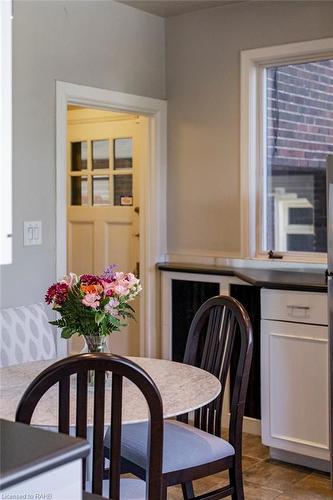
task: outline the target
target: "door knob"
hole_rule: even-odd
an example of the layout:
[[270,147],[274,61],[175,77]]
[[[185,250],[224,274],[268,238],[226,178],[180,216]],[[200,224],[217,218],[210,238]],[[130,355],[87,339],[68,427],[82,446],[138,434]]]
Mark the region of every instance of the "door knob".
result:
[[140,210],[140,209],[137,205],[134,209],[135,213],[139,214]]
[[138,238],[140,237],[140,233],[135,233],[134,236]]

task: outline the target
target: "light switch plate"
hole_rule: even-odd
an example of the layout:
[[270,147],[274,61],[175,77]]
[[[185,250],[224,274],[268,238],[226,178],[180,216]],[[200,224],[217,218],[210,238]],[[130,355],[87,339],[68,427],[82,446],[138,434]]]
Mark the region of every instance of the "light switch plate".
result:
[[41,221],[24,221],[24,246],[39,245],[43,244],[42,243],[42,225]]

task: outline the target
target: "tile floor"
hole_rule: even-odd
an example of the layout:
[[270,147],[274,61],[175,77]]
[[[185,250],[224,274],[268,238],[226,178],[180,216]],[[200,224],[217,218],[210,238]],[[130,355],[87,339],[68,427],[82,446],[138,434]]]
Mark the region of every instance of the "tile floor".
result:
[[[260,437],[244,433],[243,451],[244,492],[246,500],[270,500],[274,499],[285,500],[320,500],[333,499],[333,492],[330,488],[330,483],[328,474],[317,472],[307,468],[292,465],[269,459],[267,448],[261,444]],[[210,477],[199,480],[194,483],[194,488],[197,495],[227,484],[228,475],[224,472]],[[182,494],[179,486],[168,489],[168,500],[182,500]]]

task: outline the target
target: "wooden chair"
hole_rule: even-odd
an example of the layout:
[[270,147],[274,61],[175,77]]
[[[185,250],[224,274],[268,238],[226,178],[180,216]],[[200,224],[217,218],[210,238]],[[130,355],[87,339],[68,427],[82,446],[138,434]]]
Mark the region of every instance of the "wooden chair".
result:
[[[93,431],[92,463],[92,493],[116,500],[133,498],[138,499],[157,500],[161,499],[161,484],[163,429],[163,411],[161,398],[158,390],[149,375],[141,368],[130,360],[109,354],[101,353],[75,355],[61,360],[53,364],[36,377],[25,392],[18,406],[15,420],[23,423],[30,424],[33,413],[39,401],[48,389],[56,384],[59,384],[59,414],[58,431],[69,435],[70,429],[70,376],[76,375],[76,437],[87,438],[87,377],[90,370],[95,371],[94,384],[94,408]],[[146,482],[135,479],[120,479],[121,457],[120,453],[122,424],[122,390],[124,377],[136,385],[145,397],[149,410],[150,418],[148,422],[148,441],[147,478]],[[109,473],[109,481],[103,481],[104,469],[104,454],[103,450],[104,430],[105,392],[105,380],[106,372],[112,372],[111,421],[106,424],[111,424],[111,456],[112,466]],[[85,474],[85,464],[83,464],[83,490],[88,490]],[[95,498],[87,494],[85,498]]]
[[[162,476],[163,500],[167,497],[167,486],[182,484],[184,499],[195,498],[191,481],[229,469],[229,485],[196,498],[215,500],[229,496],[236,500],[244,499],[242,475],[242,426],[249,373],[252,356],[252,328],[247,312],[237,300],[225,295],[208,299],[198,310],[191,324],[184,357],[184,363],[198,366],[210,372],[220,379],[222,389],[220,395],[212,402],[194,413],[194,427],[188,424],[188,415],[184,415],[176,421],[167,419],[164,424],[164,438]],[[132,424],[124,426],[122,440],[122,456],[126,469],[144,480],[148,461],[144,451],[144,443],[147,433],[147,426],[143,424]],[[229,438],[227,442],[221,438],[221,423],[223,396],[232,357],[236,365],[236,371],[230,410]]]

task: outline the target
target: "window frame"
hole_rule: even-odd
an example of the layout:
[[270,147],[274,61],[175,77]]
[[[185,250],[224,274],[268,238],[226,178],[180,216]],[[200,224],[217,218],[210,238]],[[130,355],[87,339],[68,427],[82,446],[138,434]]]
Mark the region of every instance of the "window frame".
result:
[[[333,58],[333,37],[322,39],[241,51],[240,61],[241,65],[241,142],[240,158],[241,164],[241,253],[243,258],[248,258],[264,260],[269,260],[268,252],[262,250],[266,219],[263,215],[263,194],[266,188],[266,88],[265,71],[268,67],[277,65],[302,63]],[[322,263],[327,262],[327,253],[312,252],[290,252],[276,252],[283,257],[283,261]]]

